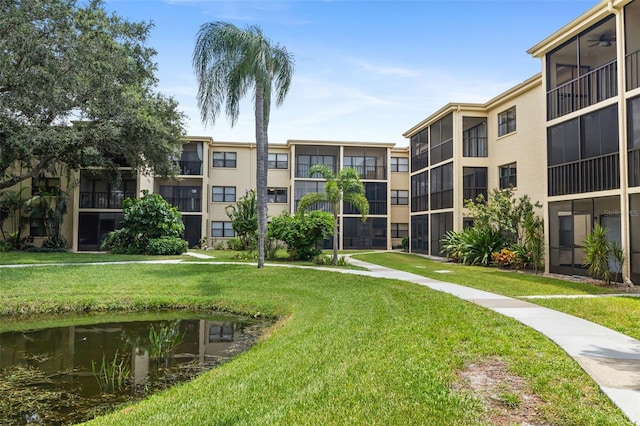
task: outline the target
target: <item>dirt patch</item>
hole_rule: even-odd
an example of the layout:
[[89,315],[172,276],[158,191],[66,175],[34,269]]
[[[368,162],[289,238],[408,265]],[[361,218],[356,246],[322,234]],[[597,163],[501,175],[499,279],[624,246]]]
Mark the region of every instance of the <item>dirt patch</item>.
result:
[[549,424],[542,420],[539,412],[544,402],[531,391],[524,379],[508,371],[506,363],[500,359],[491,358],[474,363],[468,364],[464,370],[459,373],[458,380],[453,386],[454,390],[471,396],[479,400],[485,408],[483,420],[491,424],[504,425],[545,426]]

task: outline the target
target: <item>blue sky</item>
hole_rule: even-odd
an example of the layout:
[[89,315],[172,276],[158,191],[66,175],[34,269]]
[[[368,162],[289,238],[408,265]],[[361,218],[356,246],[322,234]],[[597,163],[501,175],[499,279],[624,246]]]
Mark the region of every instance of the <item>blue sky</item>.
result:
[[296,66],[291,88],[283,106],[272,109],[269,131],[269,143],[284,143],[288,139],[299,139],[407,143],[401,134],[449,102],[484,102],[539,72],[542,63],[526,53],[528,49],[595,5],[598,0],[417,0],[395,1],[371,0],[226,1],[210,0],[106,0],[106,8],[133,21],[151,21],[155,24],[148,44],[157,50],[159,91],[174,97],[188,116],[187,133],[191,135],[211,136],[217,141],[255,141],[251,96],[243,101],[239,119],[233,129],[225,115],[220,115],[214,126],[202,124],[196,101],[197,83],[190,63],[197,29],[205,22],[225,21],[243,28],[248,25],[259,25],[270,40],[287,48],[294,56]]

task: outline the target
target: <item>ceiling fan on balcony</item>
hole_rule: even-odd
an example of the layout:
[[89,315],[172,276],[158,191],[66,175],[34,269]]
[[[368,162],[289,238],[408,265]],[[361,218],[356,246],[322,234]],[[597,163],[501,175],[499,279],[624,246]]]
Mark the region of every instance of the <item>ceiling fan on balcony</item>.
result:
[[611,32],[606,32],[594,39],[586,40],[589,42],[594,43],[588,46],[590,47],[597,47],[595,46],[604,47],[610,47],[616,40],[615,34]]

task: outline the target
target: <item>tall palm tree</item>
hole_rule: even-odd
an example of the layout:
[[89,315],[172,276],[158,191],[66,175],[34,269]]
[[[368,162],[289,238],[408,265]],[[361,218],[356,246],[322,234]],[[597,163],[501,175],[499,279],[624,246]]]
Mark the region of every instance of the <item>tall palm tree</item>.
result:
[[319,174],[325,179],[324,193],[309,193],[304,195],[300,200],[298,206],[298,211],[305,211],[312,205],[319,202],[327,202],[331,205],[332,213],[334,217],[333,250],[332,264],[336,265],[338,261],[338,223],[341,201],[349,202],[360,212],[362,221],[365,222],[369,211],[369,205],[366,197],[364,194],[364,187],[356,170],[352,168],[345,168],[341,170],[335,175],[331,169],[325,164],[316,164],[310,168],[309,177]]
[[293,56],[283,47],[278,44],[274,45],[263,34],[262,30],[256,26],[249,26],[243,30],[231,24],[223,22],[210,22],[202,25],[198,32],[192,62],[198,82],[198,93],[197,98],[203,122],[214,124],[224,102],[225,111],[233,126],[238,120],[240,100],[253,88],[255,105],[255,129],[257,153],[257,171],[256,175],[258,219],[258,268],[264,267],[266,233],[267,229],[267,190],[268,128],[273,91],[277,105],[281,105],[289,89],[294,67]]

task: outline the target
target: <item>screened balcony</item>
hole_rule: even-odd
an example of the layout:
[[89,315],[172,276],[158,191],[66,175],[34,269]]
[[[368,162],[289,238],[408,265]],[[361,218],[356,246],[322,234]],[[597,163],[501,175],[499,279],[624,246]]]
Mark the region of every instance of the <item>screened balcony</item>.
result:
[[549,88],[547,95],[547,118],[551,120],[565,115],[613,97],[618,94],[617,67],[616,30],[615,19],[611,16],[601,22],[568,41],[547,55],[547,84]]
[[614,60],[563,84],[548,92],[547,99],[548,116],[549,120],[559,117],[613,97],[617,95],[617,61]]
[[582,193],[615,189],[619,188],[620,169],[619,164],[619,154],[615,153],[586,159],[548,167],[548,196],[554,196]]
[[343,168],[353,168],[358,172],[360,179],[373,180],[387,180],[387,169],[386,164],[387,152],[386,148],[356,147],[346,147],[344,151]]
[[80,175],[79,208],[88,209],[122,209],[123,199],[130,198],[136,198],[137,188],[137,183],[133,178],[131,172],[127,171],[123,171],[119,181],[113,177],[83,170]]
[[182,175],[198,176],[203,174],[203,142],[188,142],[183,145],[183,150],[181,154],[180,160],[176,160],[175,162],[178,166],[180,170],[179,174]]
[[629,91],[640,87],[640,1],[634,1],[625,6],[624,14],[625,20],[625,40],[626,56],[625,60],[626,70],[626,90]]
[[335,175],[339,169],[339,165],[338,161],[340,152],[339,147],[329,146],[301,146],[296,148],[295,169],[295,178],[322,178],[317,174],[311,177],[309,174],[311,167],[315,165],[322,164],[326,165],[331,171]]

